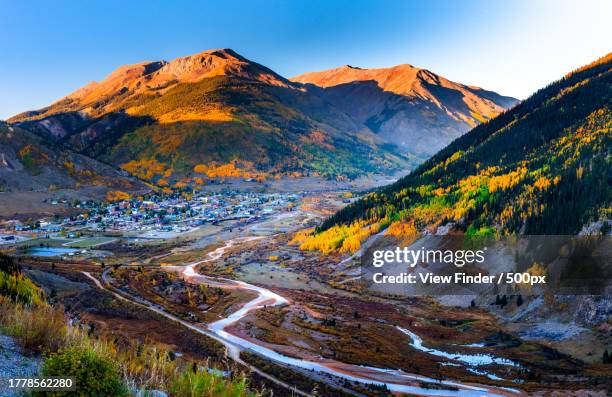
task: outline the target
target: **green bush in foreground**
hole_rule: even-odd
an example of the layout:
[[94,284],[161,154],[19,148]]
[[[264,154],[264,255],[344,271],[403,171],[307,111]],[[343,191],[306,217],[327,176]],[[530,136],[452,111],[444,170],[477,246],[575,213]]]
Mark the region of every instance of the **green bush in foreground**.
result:
[[74,395],[92,397],[115,397],[127,395],[127,389],[123,383],[117,366],[111,361],[100,356],[90,349],[84,349],[72,348],[53,354],[44,362],[42,370],[43,376],[55,376],[74,377],[76,382],[76,392],[47,392],[45,396],[55,396]]

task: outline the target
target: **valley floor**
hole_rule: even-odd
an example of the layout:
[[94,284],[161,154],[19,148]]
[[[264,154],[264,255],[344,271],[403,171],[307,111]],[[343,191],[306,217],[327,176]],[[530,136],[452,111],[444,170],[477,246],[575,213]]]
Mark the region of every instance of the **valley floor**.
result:
[[95,258],[23,258],[29,276],[81,321],[95,325],[96,330],[139,340],[159,343],[191,360],[210,360],[222,368],[231,359],[250,369],[255,387],[264,385],[279,395],[291,395],[286,386],[293,386],[303,395],[351,395],[383,396],[390,392],[423,395],[518,395],[564,390],[565,395],[580,395],[584,389],[600,392],[610,381],[610,368],[574,359],[536,341],[524,340],[500,324],[497,317],[484,308],[446,307],[428,298],[403,298],[366,294],[351,283],[342,284],[338,264],[343,258],[335,255],[325,256],[303,251],[288,243],[293,232],[313,224],[345,204],[339,191],[304,195],[296,210],[280,211],[248,225],[232,220],[169,238],[150,240],[110,239],[95,249],[108,251],[111,255]]

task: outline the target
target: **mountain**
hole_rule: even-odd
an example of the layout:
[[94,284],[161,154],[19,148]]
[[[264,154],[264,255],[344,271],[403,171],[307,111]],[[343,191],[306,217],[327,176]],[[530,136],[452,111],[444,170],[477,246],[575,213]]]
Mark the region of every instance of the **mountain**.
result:
[[45,138],[120,167],[141,178],[155,182],[165,178],[178,178],[192,175],[195,169],[208,175],[249,176],[259,177],[269,174],[317,174],[333,177],[354,177],[368,172],[387,171],[409,164],[410,159],[345,114],[298,84],[285,79],[266,67],[250,61],[229,49],[207,51],[171,61],[147,62],[120,67],[102,81],[92,83],[43,109],[22,113],[8,120],[13,124],[28,129]]
[[4,122],[0,122],[0,191],[48,191],[58,189],[87,187],[92,186],[104,189],[137,190],[146,188],[142,183],[129,177],[123,172],[85,156],[55,145],[30,132],[16,126],[11,126]]
[[32,131],[44,138],[124,169],[140,178],[154,182],[191,177],[195,174],[260,177],[271,175],[319,175],[338,178],[351,178],[371,172],[391,173],[400,168],[411,168],[474,125],[495,115],[517,101],[481,89],[453,83],[426,70],[403,65],[388,69],[366,70],[348,67],[304,75],[291,81],[229,49],[218,49],[169,61],[144,62],[120,67],[102,81],[91,83],[43,109],[25,112],[9,119],[10,123]]
[[325,71],[308,73],[292,78],[292,81],[316,86],[310,88],[323,99],[349,115],[358,122],[363,124],[387,142],[395,143],[408,152],[425,159],[444,147],[453,140],[481,122],[489,120],[504,110],[516,104],[518,100],[476,87],[453,82],[428,70],[405,64],[389,68],[375,69],[365,69],[349,66],[345,66]]
[[453,222],[474,234],[507,233],[544,234],[576,234],[586,226],[605,225],[611,214],[612,194],[612,52],[540,90],[510,110],[479,126],[457,139],[404,178],[339,211],[324,223],[320,229],[328,229],[334,225],[353,224],[356,220],[383,225],[391,223],[413,222],[417,228],[433,227]]

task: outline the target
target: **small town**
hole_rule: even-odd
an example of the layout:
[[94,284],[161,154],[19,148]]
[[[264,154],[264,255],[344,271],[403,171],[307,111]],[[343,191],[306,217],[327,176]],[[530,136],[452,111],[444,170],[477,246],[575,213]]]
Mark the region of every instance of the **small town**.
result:
[[[141,239],[169,239],[194,231],[206,224],[216,225],[222,222],[233,221],[236,226],[243,226],[265,219],[274,214],[285,211],[292,211],[299,199],[300,195],[284,193],[245,193],[233,192],[211,193],[194,191],[188,194],[176,192],[170,194],[158,193],[112,202],[104,201],[83,201],[53,200],[51,204],[74,209],[75,215],[63,217],[58,216],[39,219],[34,221],[7,220],[0,224],[0,245],[38,243],[47,239],[59,239],[68,241],[63,246],[70,247],[91,247],[105,244],[118,237]],[[34,256],[49,256],[76,253],[68,248],[65,252],[55,249],[51,251],[31,251]],[[84,235],[95,236],[95,242],[91,237],[85,244],[78,244]]]

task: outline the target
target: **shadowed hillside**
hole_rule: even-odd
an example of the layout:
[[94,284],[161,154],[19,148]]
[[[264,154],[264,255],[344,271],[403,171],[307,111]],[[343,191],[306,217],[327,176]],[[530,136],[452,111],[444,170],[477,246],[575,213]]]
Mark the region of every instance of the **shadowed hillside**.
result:
[[365,125],[384,140],[395,143],[409,152],[427,158],[459,136],[481,122],[488,120],[517,103],[516,99],[502,96],[493,92],[453,82],[427,70],[405,64],[383,69],[365,69],[349,66],[318,72],[307,73],[292,79],[297,82],[314,85],[310,88],[322,98],[348,114],[357,121]]
[[144,189],[144,185],[138,181],[125,175],[121,171],[100,162],[48,142],[32,133],[21,128],[0,122],[0,191],[4,192],[17,191],[48,191],[56,189],[77,188],[93,186],[130,190]]

